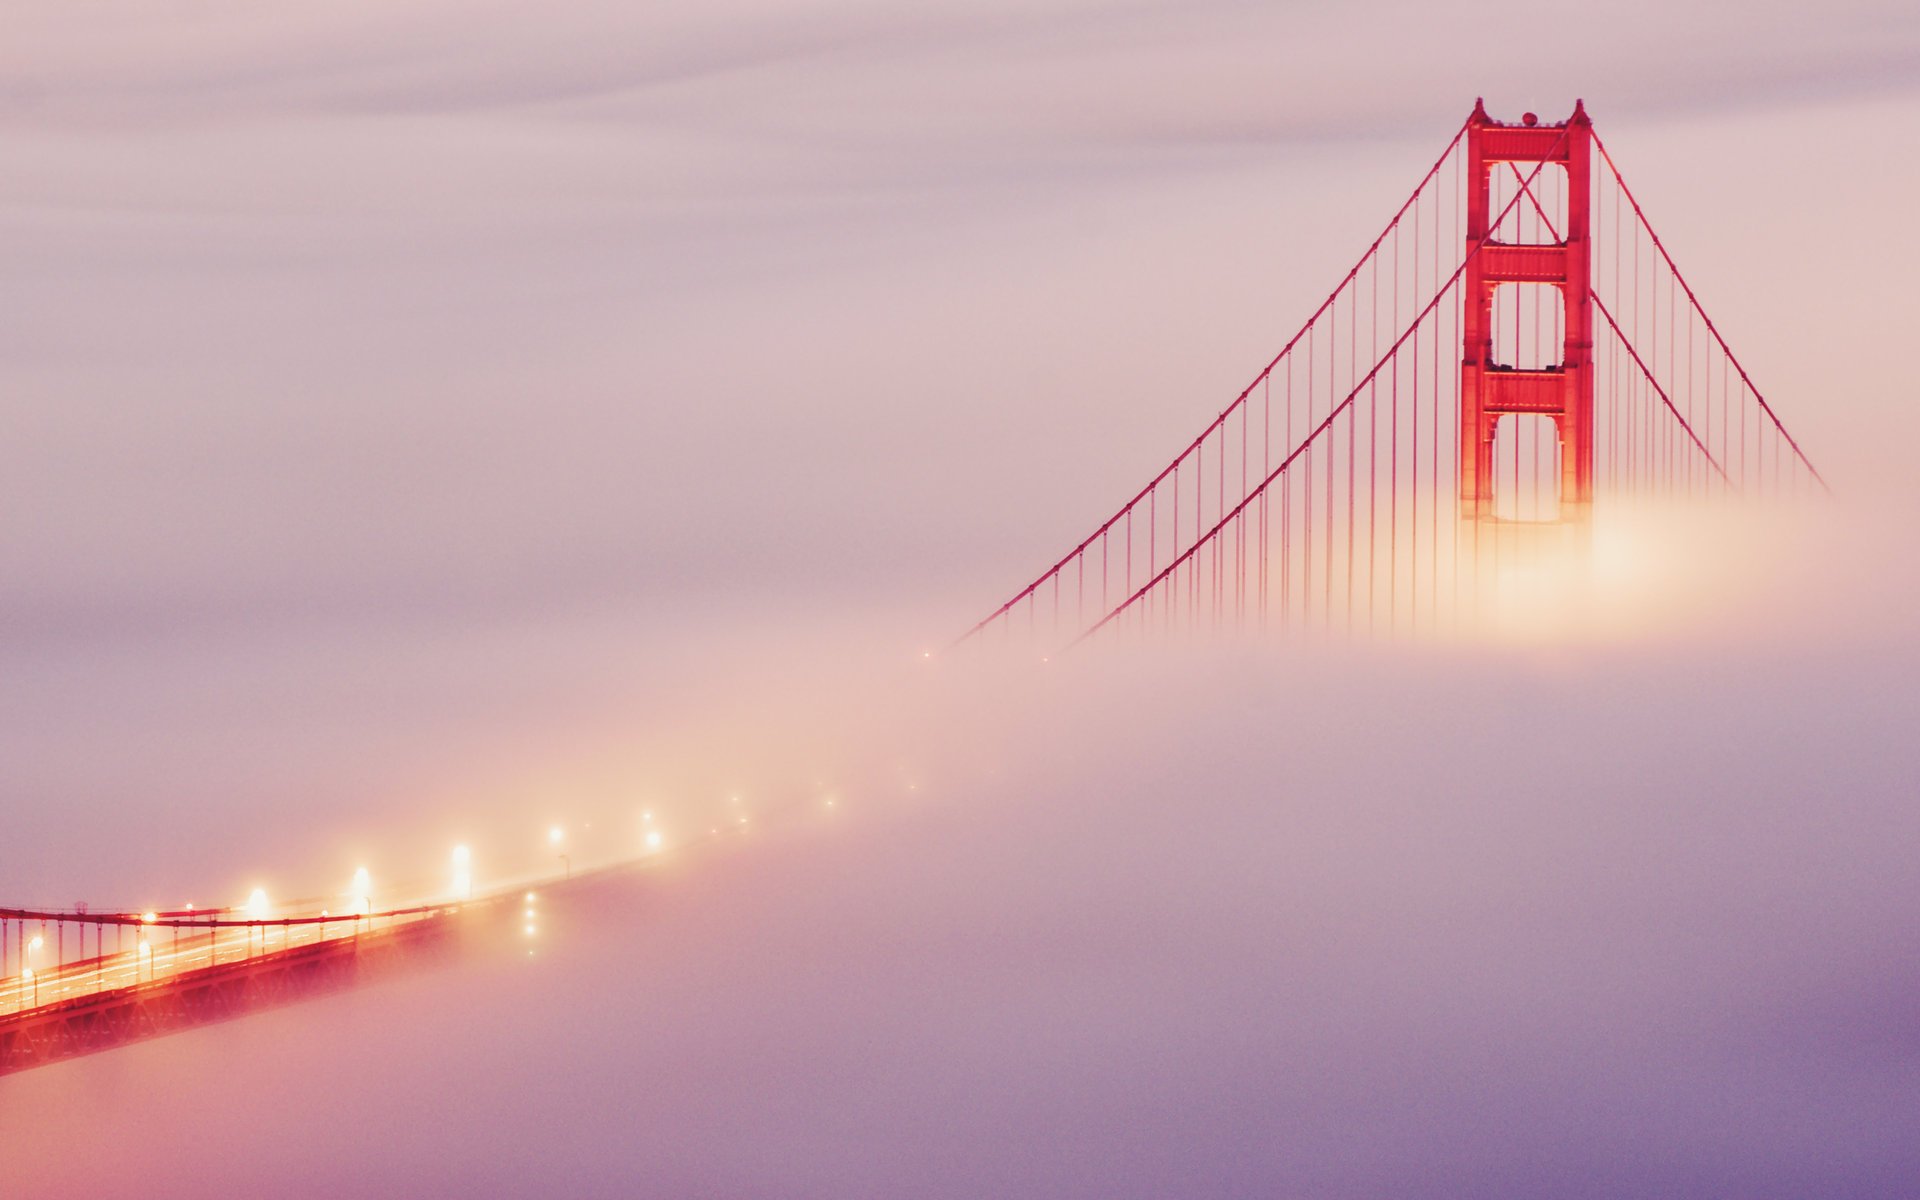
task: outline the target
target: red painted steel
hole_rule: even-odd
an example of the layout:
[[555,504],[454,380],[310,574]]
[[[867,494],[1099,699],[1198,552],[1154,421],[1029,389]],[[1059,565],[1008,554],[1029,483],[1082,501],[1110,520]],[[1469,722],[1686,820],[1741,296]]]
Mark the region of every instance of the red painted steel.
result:
[[[1395,339],[1384,354],[1363,377],[1358,378],[1344,396],[1306,436],[1291,454],[1250,494],[1203,533],[1156,575],[1098,622],[1074,639],[1074,645],[1093,635],[1119,617],[1134,604],[1148,597],[1154,589],[1171,578],[1234,521],[1278,480],[1350,411],[1362,391],[1374,385],[1379,375],[1461,280],[1486,241],[1485,237],[1470,248],[1463,262],[1425,305],[1408,328]],[[1522,194],[1517,192],[1500,212],[1503,217],[1518,205]],[[1329,505],[1333,492],[1332,475],[1328,479]],[[1531,174],[1522,182],[1522,191],[1533,181]],[[1331,595],[1330,578],[1325,585]],[[1348,566],[1351,572],[1351,554],[1349,550]],[[1349,474],[1349,498],[1352,485]]]
[[[1189,458],[1200,455],[1208,439],[1226,427],[1230,417],[1247,403],[1255,390],[1266,384],[1274,370],[1289,360],[1296,348],[1306,341],[1311,352],[1311,336],[1319,320],[1336,315],[1337,303],[1437,178],[1466,133],[1463,124],[1375,240],[1297,332],[1238,395],[1169,463],[1110,517],[1053,564],[953,642],[956,646],[979,634],[996,621],[1008,619],[1017,606],[1032,599],[1038,591],[1099,539],[1104,538],[1124,520],[1130,524],[1137,508],[1147,505],[1148,572],[1155,575],[1157,567],[1156,547],[1159,523],[1155,510],[1159,488],[1171,481],[1178,497],[1177,474]],[[1129,561],[1126,585],[1131,592],[1133,572]],[[1127,542],[1131,551],[1132,541],[1130,526]]]
[[[0,1015],[0,1076],[364,984],[404,971],[444,964],[459,952],[512,949],[516,955],[523,944],[521,907],[537,894],[542,913],[563,912],[588,898],[634,887],[651,860],[635,860],[555,878],[503,889],[473,900],[382,910],[356,917],[312,915],[260,920],[209,918],[205,910],[148,914],[64,912],[27,909],[0,909],[15,926],[77,924],[97,931],[111,925],[157,936],[161,929],[186,936],[155,955],[171,960],[160,965],[137,950],[106,953],[97,959],[51,962],[32,978],[46,980],[53,995],[32,997]],[[89,985],[95,974],[103,972],[104,986]],[[18,976],[0,982],[21,989]],[[245,948],[228,939],[243,937]]]
[[[1248,387],[1109,519],[955,642],[1000,625],[1064,643],[1106,626],[1169,631],[1265,625],[1271,607],[1285,624],[1365,633],[1457,621],[1476,604],[1481,574],[1504,556],[1571,542],[1522,534],[1480,537],[1490,524],[1587,525],[1598,489],[1640,501],[1824,489],[1826,484],[1732,353],[1597,137],[1580,101],[1565,122],[1496,122],[1480,102],[1375,241]],[[1060,604],[1061,572],[1073,567],[1074,605]],[[1443,347],[1460,346],[1457,371],[1443,364]],[[1249,419],[1256,388],[1261,420]]]
[[444,960],[461,932],[459,910],[450,910],[412,922],[355,936],[333,938],[195,969],[152,982],[136,983],[37,1007],[0,1020],[0,1076],[217,1022],[359,985],[396,972]]
[[[1481,522],[1495,519],[1494,439],[1501,417],[1528,412],[1552,417],[1559,444],[1558,520],[1583,521],[1591,514],[1594,472],[1594,421],[1590,287],[1591,124],[1579,100],[1569,120],[1541,126],[1530,113],[1519,126],[1494,121],[1478,101],[1467,125],[1467,245],[1483,251],[1470,256],[1465,276],[1459,419],[1460,473],[1459,514],[1464,521]],[[1567,228],[1552,244],[1514,245],[1492,240],[1496,225],[1489,222],[1494,172],[1506,164],[1533,164],[1536,170],[1552,162],[1566,172]],[[1564,303],[1563,343],[1557,364],[1541,370],[1522,370],[1519,363],[1498,363],[1494,351],[1494,312],[1502,286],[1533,282],[1558,288]],[[1537,209],[1539,198],[1523,187]]]
[[1633,211],[1638,228],[1644,231],[1707,332],[1775,431],[1791,449],[1796,460],[1829,496],[1832,489],[1758,389],[1695,294],[1694,290],[1680,271],[1664,243],[1653,229],[1639,203],[1598,135],[1590,130],[1590,136],[1616,186]]

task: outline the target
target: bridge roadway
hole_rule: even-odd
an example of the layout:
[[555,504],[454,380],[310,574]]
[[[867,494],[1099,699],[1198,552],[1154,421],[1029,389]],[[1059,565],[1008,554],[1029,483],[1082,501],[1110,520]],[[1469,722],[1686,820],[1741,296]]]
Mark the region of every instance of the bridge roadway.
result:
[[212,928],[137,926],[149,948],[114,952],[0,980],[0,1017],[141,984],[157,982],[186,972],[244,961],[260,955],[354,937],[409,920],[430,919],[429,913],[388,918],[384,923],[363,918],[308,924],[271,922],[253,926],[224,926]]
[[0,909],[6,921],[132,925],[150,947],[98,956],[0,980],[0,1076],[352,987],[392,973],[442,962],[475,939],[520,937],[532,924],[525,911],[547,911],[547,904],[629,876],[647,860],[634,860],[566,877],[519,884],[470,900],[383,911],[359,917],[315,916],[253,921],[162,918],[147,922],[137,915],[52,913]]

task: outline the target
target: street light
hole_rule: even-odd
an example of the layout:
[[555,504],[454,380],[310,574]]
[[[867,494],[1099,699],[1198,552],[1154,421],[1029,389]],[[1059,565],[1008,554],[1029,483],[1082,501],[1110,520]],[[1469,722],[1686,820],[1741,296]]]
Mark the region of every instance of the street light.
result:
[[[264,889],[256,887],[250,893],[245,905],[245,911],[250,922],[264,921],[268,913],[268,901]],[[247,953],[250,958],[253,951],[252,943],[253,925],[247,927]],[[265,950],[266,928],[261,925],[262,945],[263,954]]]
[[22,973],[25,980],[32,984],[32,1006],[38,1007],[38,976],[32,968],[33,955],[44,946],[44,938],[38,934],[28,942],[26,955]]
[[556,824],[549,829],[549,843],[562,863],[564,875],[569,879],[571,874],[570,857],[563,847],[565,835],[564,830]]
[[453,869],[453,890],[455,897],[463,901],[471,900],[472,888],[471,857],[469,847],[465,845],[457,845],[452,851]]

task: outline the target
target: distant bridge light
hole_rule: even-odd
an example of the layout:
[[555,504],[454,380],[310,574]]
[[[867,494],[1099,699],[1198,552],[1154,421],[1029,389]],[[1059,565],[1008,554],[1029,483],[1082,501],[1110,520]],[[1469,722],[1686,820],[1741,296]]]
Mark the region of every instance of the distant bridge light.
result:
[[251,892],[245,904],[245,910],[249,918],[253,920],[262,920],[267,917],[269,909],[268,899],[264,889],[255,887]]
[[658,851],[663,845],[663,836],[660,830],[654,829],[646,831],[645,844],[648,851]]
[[453,865],[453,892],[456,897],[463,900],[470,900],[472,895],[471,853],[467,845],[457,845],[452,851]]
[[157,921],[157,913],[151,910],[144,912],[141,916],[142,923],[150,925]]

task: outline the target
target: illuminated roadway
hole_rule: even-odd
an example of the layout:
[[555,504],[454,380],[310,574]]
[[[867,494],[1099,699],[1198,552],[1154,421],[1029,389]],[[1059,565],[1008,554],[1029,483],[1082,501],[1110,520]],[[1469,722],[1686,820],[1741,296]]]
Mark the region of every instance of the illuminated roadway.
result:
[[[354,919],[341,917],[220,925],[210,929],[207,923],[168,925],[159,922],[135,924],[143,947],[8,976],[0,982],[0,1016],[140,984],[160,981],[193,970],[241,961],[287,949],[329,941],[351,939],[364,933],[430,917],[447,909],[413,909]],[[42,945],[29,954],[52,956],[52,946],[44,935],[28,934],[42,938]],[[78,919],[72,914],[60,914],[68,924]],[[9,911],[4,919],[15,921],[16,914]],[[28,918],[29,930],[36,918]]]

